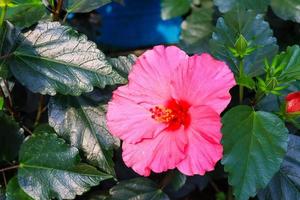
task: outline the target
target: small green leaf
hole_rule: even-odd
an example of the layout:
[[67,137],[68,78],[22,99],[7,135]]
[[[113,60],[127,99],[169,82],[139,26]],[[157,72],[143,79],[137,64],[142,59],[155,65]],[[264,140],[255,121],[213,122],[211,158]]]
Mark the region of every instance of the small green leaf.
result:
[[4,104],[4,98],[2,97],[0,97],[0,112],[3,108]]
[[[8,3],[8,7],[6,15],[6,19],[13,23],[15,25],[21,28],[29,27],[34,24],[38,22],[42,17],[48,15],[48,13],[42,1],[43,0],[11,0],[9,4]],[[0,3],[0,13],[2,12],[4,5]]]
[[4,112],[0,111],[0,158],[0,162],[3,161],[10,161],[14,160],[17,156],[21,145],[24,139],[23,131],[21,130],[19,126],[14,120],[12,117],[6,115]]
[[237,7],[241,7],[247,9],[253,10],[258,13],[263,13],[267,11],[267,8],[270,2],[270,0],[214,0],[214,3],[218,8],[221,12],[225,13],[236,8]]
[[279,171],[276,174],[266,188],[262,190],[258,193],[259,200],[287,200],[300,199],[300,176],[299,178],[300,170],[300,156],[299,158],[300,150],[300,137],[293,135],[289,135],[289,144],[288,148],[287,153]]
[[20,166],[18,172],[18,181],[22,189],[30,196],[34,199],[51,199],[55,198],[60,199],[74,199],[76,195],[80,195],[84,192],[90,189],[90,187],[98,185],[102,181],[111,178],[111,176],[103,173],[91,166],[80,162],[79,151],[74,147],[69,147],[63,140],[58,138],[54,133],[45,133],[34,134],[25,141],[21,148],[19,156]]
[[111,0],[67,0],[69,1],[64,1],[64,8],[68,11],[66,12],[80,13],[84,13],[89,12],[98,8],[111,2]]
[[241,75],[243,76],[238,76],[236,79],[237,84],[248,88],[251,89],[255,89],[255,81],[250,77],[244,74]]
[[226,196],[225,196],[224,192],[218,192],[216,195],[216,200],[226,200]]
[[72,145],[83,151],[84,155],[90,163],[98,167],[107,173],[115,175],[113,167],[112,155],[112,149],[117,146],[119,146],[119,140],[111,135],[107,129],[106,124],[106,106],[102,104],[100,105],[96,105],[83,97],[59,96],[51,98],[49,102],[49,123],[61,137],[65,139]]
[[247,41],[241,33],[236,41],[234,46],[239,57],[243,58],[246,54],[247,49],[248,47],[248,43]]
[[207,49],[209,39],[211,36],[213,29],[213,13],[214,11],[212,6],[208,7],[200,7],[202,8],[194,7],[192,8],[192,12],[181,25],[182,29],[181,35],[180,38],[180,45],[182,48],[190,53],[198,53],[206,51],[205,46]]
[[9,66],[11,71],[18,81],[24,85],[33,92],[37,92],[44,94],[54,95],[58,92],[62,94],[69,94],[77,96],[84,92],[89,92],[93,90],[93,85],[102,88],[108,85],[125,83],[128,81],[119,75],[108,62],[104,54],[96,48],[96,44],[87,40],[87,37],[66,26],[63,26],[56,22],[49,22],[45,23],[40,23],[34,30],[26,32],[24,36],[20,35],[21,44],[14,53],[14,59],[10,59]]
[[177,170],[176,170],[171,173],[173,173],[173,177],[169,186],[169,188],[173,191],[177,191],[185,185],[187,178],[186,176],[179,171]]
[[166,194],[165,195],[161,189],[158,189],[158,187],[154,182],[149,179],[143,178],[137,178],[129,180],[128,180],[121,182],[117,185],[110,189],[110,193],[111,197],[107,199],[112,200],[119,200],[130,199],[147,200],[151,199],[152,200],[169,200],[168,196]]
[[271,7],[275,14],[279,17],[285,20],[291,20],[299,23],[300,21],[300,1],[298,0],[271,0]]
[[19,185],[17,177],[15,175],[9,182],[6,189],[6,200],[34,200],[34,199],[27,195],[22,189]]
[[171,18],[183,15],[188,12],[188,11],[190,7],[190,1],[188,0],[162,0],[161,3],[161,13],[162,19],[166,20]]
[[250,47],[255,47],[256,49],[252,49],[247,56],[243,58],[244,66],[244,71],[248,76],[252,77],[260,75],[264,73],[265,71],[263,67],[265,59],[272,59],[277,52],[278,48],[276,44],[276,38],[272,37],[273,33],[269,26],[267,22],[263,20],[263,15],[257,15],[252,11],[247,11],[236,9],[236,10],[229,12],[222,17],[218,19],[215,31],[212,36],[212,38],[210,41],[210,48],[213,55],[219,59],[226,61],[234,72],[235,74],[239,74],[237,69],[239,60],[227,49],[234,48],[235,43],[241,34],[249,43],[251,43]]
[[259,111],[254,111],[250,106],[238,106],[233,108],[225,114],[222,120],[223,124],[222,132],[223,134],[222,142],[224,149],[224,155],[222,161],[225,171],[229,173],[229,184],[233,186],[235,198],[239,200],[246,200],[255,195],[259,189],[265,188],[273,176],[279,169],[286,151],[288,142],[288,132],[283,121],[275,115],[270,113]]

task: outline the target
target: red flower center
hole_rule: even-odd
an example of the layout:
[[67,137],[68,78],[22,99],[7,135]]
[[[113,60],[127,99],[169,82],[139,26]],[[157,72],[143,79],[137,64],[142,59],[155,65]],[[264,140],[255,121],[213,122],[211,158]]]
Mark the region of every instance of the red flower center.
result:
[[168,128],[170,130],[177,130],[182,124],[186,129],[189,125],[191,120],[188,112],[190,105],[185,101],[177,101],[173,99],[172,99],[167,102],[165,106],[154,106],[156,107],[149,109],[152,114],[152,116],[151,117],[159,122],[165,123],[169,125]]

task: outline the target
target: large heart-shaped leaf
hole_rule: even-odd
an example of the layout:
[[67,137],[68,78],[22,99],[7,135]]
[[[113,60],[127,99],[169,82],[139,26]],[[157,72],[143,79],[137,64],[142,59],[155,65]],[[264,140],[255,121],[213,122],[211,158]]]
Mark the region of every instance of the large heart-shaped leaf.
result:
[[287,153],[283,162],[280,169],[272,179],[268,186],[258,194],[259,199],[264,200],[285,200],[300,199],[300,156],[299,158],[300,152],[300,136],[290,135],[289,138],[289,144],[288,148]]
[[[44,5],[43,4],[42,0],[12,0],[6,5],[8,6],[6,15],[6,19],[12,22],[13,24],[22,28],[31,26],[32,25],[39,21],[43,16],[48,14],[46,9]],[[5,5],[5,1],[4,3],[0,3],[0,13],[2,12]]]
[[253,10],[258,13],[264,13],[267,9],[268,6],[270,2],[270,0],[214,0],[214,3],[218,8],[221,12],[225,13],[237,7],[240,7]]
[[13,177],[9,182],[6,189],[6,200],[33,200],[32,198],[25,193],[19,185],[17,177]]
[[14,52],[14,58],[9,60],[10,69],[15,77],[24,85],[33,92],[38,92],[44,94],[54,95],[58,92],[64,94],[79,95],[83,92],[89,92],[93,90],[93,86],[103,87],[109,85],[120,83],[125,83],[126,79],[122,78],[116,71],[114,71],[102,52],[96,48],[96,44],[87,40],[87,37],[66,26],[63,26],[56,22],[50,22],[46,23],[40,23],[34,30],[26,32],[24,37],[20,36],[22,43]]
[[24,139],[24,136],[19,126],[14,120],[13,118],[8,116],[0,110],[0,162],[3,161],[11,161],[17,157],[19,149]]
[[100,7],[111,2],[111,0],[67,0],[65,1],[64,2],[64,6],[68,13],[69,12],[78,13],[82,13],[89,12],[98,8],[99,7]]
[[251,77],[263,74],[264,72],[264,60],[273,58],[273,56],[277,53],[278,47],[276,44],[276,39],[272,35],[273,33],[266,21],[264,21],[262,15],[257,15],[252,11],[246,11],[242,9],[236,9],[233,11],[229,12],[222,17],[218,19],[215,31],[212,36],[212,38],[210,41],[210,48],[213,55],[222,60],[226,61],[234,72],[237,73],[238,65],[238,60],[229,50],[229,48],[234,48],[235,43],[240,35],[243,35],[245,39],[249,42],[251,47],[256,49],[249,55],[244,58],[244,72]]
[[271,0],[271,7],[275,14],[281,18],[285,20],[292,20],[299,23],[300,21],[300,1],[298,0]]
[[188,0],[162,0],[161,3],[161,15],[162,19],[166,20],[175,17],[180,16],[188,12],[190,7],[190,1]]
[[112,158],[112,148],[119,145],[119,140],[113,137],[108,131],[106,125],[106,105],[95,105],[86,98],[82,97],[61,96],[51,97],[49,104],[49,123],[61,137],[65,139],[72,145],[83,151],[85,156],[90,163],[97,166],[106,172],[114,175],[114,172]]
[[117,200],[132,199],[147,200],[151,199],[152,200],[169,200],[168,196],[160,189],[158,187],[154,182],[149,179],[143,178],[137,178],[129,180],[128,180],[121,182],[117,185],[110,189],[110,193],[111,197],[107,199],[112,200]]
[[80,162],[79,151],[74,147],[69,147],[63,140],[58,138],[54,133],[44,133],[40,131],[39,133],[33,135],[25,141],[21,148],[19,156],[20,156],[19,160],[20,164],[18,172],[18,182],[22,189],[30,196],[35,199],[40,200],[57,198],[60,199],[74,199],[76,195],[80,195],[84,192],[90,189],[90,187],[98,185],[103,180],[110,178],[112,176],[102,173],[91,166]]
[[208,6],[206,7],[200,7],[202,8],[194,7],[192,10],[192,12],[181,25],[182,28],[180,46],[184,49],[190,53],[199,53],[207,50],[209,38],[210,38],[213,30],[213,23],[212,25],[213,17],[213,8],[212,6]]
[[223,126],[222,130],[223,136],[222,142],[224,149],[224,155],[222,161],[225,167],[225,171],[229,173],[229,182],[233,187],[236,198],[240,200],[245,200],[256,194],[258,189],[265,188],[273,176],[279,169],[286,151],[288,142],[288,132],[282,120],[275,115],[270,113],[259,111],[254,111],[250,106],[238,106],[233,108],[225,114],[222,120],[223,122]]
[[6,78],[8,74],[8,70],[7,61],[8,57],[10,56],[12,52],[15,48],[17,44],[17,40],[19,33],[19,31],[9,22],[7,21],[6,20],[0,28],[0,77]]

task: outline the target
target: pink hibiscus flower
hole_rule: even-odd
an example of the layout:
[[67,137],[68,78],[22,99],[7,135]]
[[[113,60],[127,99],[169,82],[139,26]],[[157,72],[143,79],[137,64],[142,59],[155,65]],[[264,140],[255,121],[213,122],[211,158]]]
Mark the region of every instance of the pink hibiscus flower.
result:
[[175,46],[157,46],[152,50],[148,50],[138,58],[129,75],[129,81],[127,85],[120,87],[114,92],[113,97],[108,107],[107,120],[108,127],[112,134],[123,140],[122,155],[125,164],[139,174],[145,176],[149,176],[151,171],[158,173],[176,168],[186,175],[203,174],[214,169],[216,162],[221,159],[223,151],[220,141],[222,136],[220,131],[221,127],[220,113],[225,109],[231,99],[229,91],[235,84],[234,76],[226,64],[213,58],[208,54],[195,55],[191,57]]

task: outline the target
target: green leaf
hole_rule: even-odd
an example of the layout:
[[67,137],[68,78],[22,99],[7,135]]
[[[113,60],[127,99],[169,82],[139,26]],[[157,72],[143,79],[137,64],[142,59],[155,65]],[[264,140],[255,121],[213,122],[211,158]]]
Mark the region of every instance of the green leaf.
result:
[[23,39],[22,44],[18,47],[14,53],[14,59],[11,59],[9,63],[10,69],[15,77],[24,85],[33,92],[37,92],[44,94],[54,95],[58,92],[64,94],[79,95],[84,92],[89,92],[93,90],[93,86],[102,87],[115,84],[125,83],[126,79],[122,78],[117,72],[113,71],[111,66],[106,59],[104,54],[96,48],[96,44],[87,40],[86,36],[79,33],[67,26],[63,26],[56,22],[49,22],[47,23],[41,23],[32,31],[28,31],[25,35],[19,39]]
[[24,139],[23,131],[22,130],[12,117],[6,115],[4,112],[0,111],[0,158],[0,162],[3,161],[10,161],[14,160],[17,156],[21,145]]
[[298,0],[271,0],[271,7],[275,14],[279,17],[285,20],[291,20],[299,23],[300,21],[300,1]]
[[247,9],[253,10],[258,13],[263,13],[267,11],[267,8],[270,2],[270,0],[214,0],[214,4],[217,6],[220,11],[220,12],[225,13],[237,7],[241,7]]
[[9,70],[8,71],[7,59],[8,59],[10,54],[12,53],[15,48],[17,44],[17,38],[19,34],[19,32],[10,22],[6,21],[5,21],[3,25],[0,28],[0,77],[7,78]]
[[225,114],[222,120],[223,124],[222,130],[223,136],[222,142],[224,149],[224,155],[222,161],[225,171],[229,173],[229,184],[233,186],[234,194],[238,200],[247,200],[250,196],[254,196],[257,192],[257,190],[266,187],[273,176],[279,169],[286,151],[288,142],[288,132],[283,121],[275,115],[270,113],[259,111],[254,111],[250,106],[238,106],[233,108]]
[[300,176],[299,178],[300,170],[300,156],[299,158],[300,150],[300,136],[289,135],[289,144],[288,148],[287,153],[279,171],[276,174],[266,188],[259,193],[258,196],[260,200],[285,200],[300,199]]
[[110,193],[111,197],[107,199],[112,200],[117,200],[132,199],[147,200],[151,199],[152,200],[169,200],[168,196],[162,192],[161,188],[160,190],[157,185],[149,179],[143,178],[137,178],[129,180],[128,180],[121,182],[117,185],[110,189]]
[[224,60],[228,63],[232,70],[237,74],[238,59],[227,49],[234,48],[235,43],[241,33],[250,44],[249,46],[255,48],[248,56],[244,57],[244,71],[248,76],[252,77],[260,75],[264,72],[264,60],[272,58],[277,53],[278,47],[276,44],[276,39],[272,35],[273,33],[266,21],[264,21],[262,15],[257,15],[251,11],[245,11],[237,9],[224,15],[224,18],[222,17],[218,19],[215,31],[212,36],[212,38],[210,41],[210,48],[213,55],[219,59]]
[[170,186],[171,191],[177,191],[185,185],[187,178],[186,176],[179,171],[177,170],[176,170],[172,172],[174,175],[169,186]]
[[295,46],[287,47],[286,51],[281,53],[274,58],[272,63],[275,73],[274,75],[277,76],[279,81],[283,81],[285,82],[297,80],[300,80],[300,47],[297,45],[293,45]]
[[[36,23],[44,16],[48,14],[47,10],[43,4],[42,0],[11,0],[9,4],[8,3],[8,7],[6,15],[6,19],[13,23],[15,25],[21,28],[29,27],[30,26]],[[0,12],[3,10],[4,4],[0,4]]]
[[86,98],[82,97],[61,96],[51,97],[49,104],[49,123],[61,137],[65,139],[72,145],[83,151],[84,155],[90,163],[98,167],[109,174],[115,175],[113,167],[112,152],[113,147],[119,146],[119,140],[111,135],[108,131],[106,125],[106,105],[95,105]]
[[64,8],[68,11],[66,12],[82,13],[89,12],[98,8],[102,6],[111,2],[111,0],[67,0],[69,1],[64,1]]
[[162,19],[166,20],[171,18],[176,17],[183,15],[189,11],[190,5],[190,1],[188,0],[161,0],[161,13]]
[[91,166],[80,162],[79,151],[74,147],[69,147],[63,140],[58,138],[54,133],[48,133],[44,133],[34,134],[23,143],[20,152],[20,160],[19,158],[20,166],[18,172],[18,182],[23,190],[34,199],[51,199],[55,198],[62,199],[74,199],[76,195],[80,195],[84,192],[90,189],[90,187],[98,185],[103,180],[111,178],[111,176],[103,173]]
[[182,48],[190,53],[199,53],[207,50],[204,48],[208,46],[209,37],[210,39],[213,29],[213,23],[212,25],[213,17],[213,9],[212,5],[207,7],[200,7],[202,8],[194,7],[192,10],[192,12],[181,25],[182,30],[180,38],[180,45]]
[[4,98],[2,97],[0,97],[0,112],[3,108],[4,104]]
[[6,189],[6,200],[35,200],[33,199],[25,193],[19,185],[17,177],[15,175],[9,182]]
[[236,80],[237,84],[248,88],[251,89],[255,89],[255,81],[250,77],[244,74],[241,74],[243,75],[237,77]]
[[127,56],[120,56],[117,58],[108,58],[109,63],[110,63],[114,70],[116,70],[123,78],[127,79],[129,73],[132,67],[136,61],[137,57],[135,55],[131,54],[126,57]]

